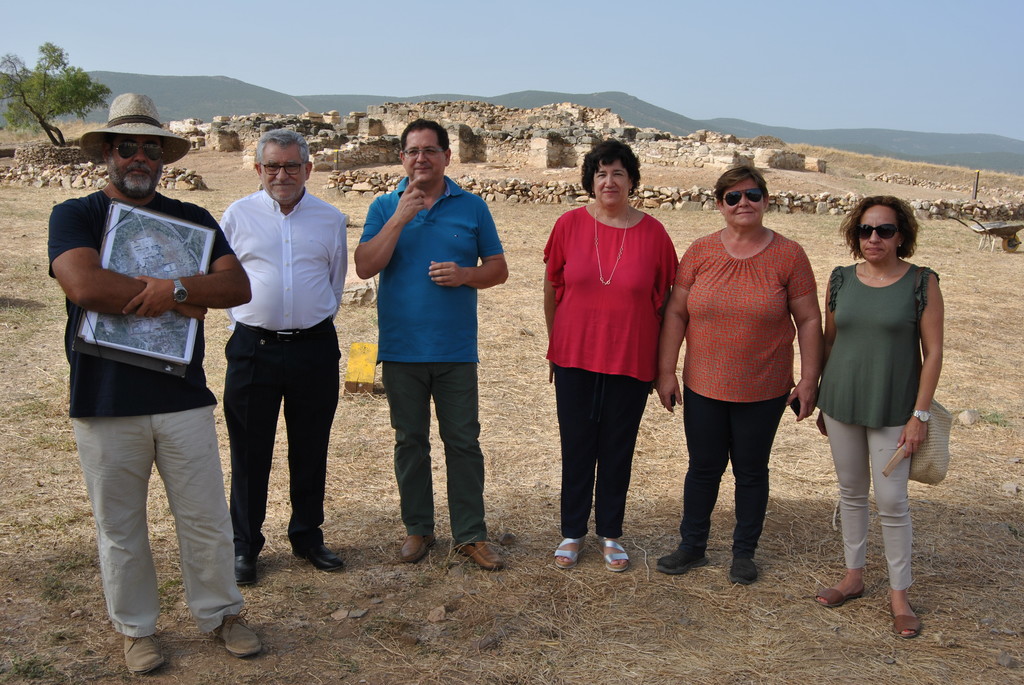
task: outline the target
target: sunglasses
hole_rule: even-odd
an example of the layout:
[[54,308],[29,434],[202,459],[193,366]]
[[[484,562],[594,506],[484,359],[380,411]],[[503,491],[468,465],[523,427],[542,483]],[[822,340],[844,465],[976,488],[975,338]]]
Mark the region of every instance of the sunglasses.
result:
[[872,226],[865,224],[861,224],[857,226],[858,235],[860,239],[865,240],[870,239],[873,232],[877,233],[880,239],[886,240],[893,238],[899,229],[895,224],[884,224],[877,226]]
[[751,203],[757,203],[762,201],[764,197],[764,193],[759,189],[748,189],[744,191],[733,191],[725,193],[724,198],[725,203],[729,206],[734,206],[738,204],[744,194]]
[[[140,146],[138,142],[131,140],[126,140],[118,144],[115,149],[120,157],[124,159],[130,159],[136,155]],[[157,161],[161,159],[163,155],[162,147],[158,143],[152,142],[146,142],[141,145],[143,152],[147,158],[153,161]]]

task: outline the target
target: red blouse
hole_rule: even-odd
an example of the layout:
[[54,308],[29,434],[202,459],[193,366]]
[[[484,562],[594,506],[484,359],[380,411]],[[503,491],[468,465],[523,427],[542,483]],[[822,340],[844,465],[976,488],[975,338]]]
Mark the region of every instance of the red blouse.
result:
[[[642,381],[653,381],[656,375],[658,340],[661,322],[661,311],[675,276],[677,261],[675,248],[663,225],[646,213],[639,223],[627,229],[612,227],[596,221],[584,206],[563,214],[556,222],[545,248],[546,278],[554,286],[556,307],[546,358],[562,367],[579,368],[598,373],[630,376]],[[600,251],[600,271],[598,264],[597,247]],[[602,285],[601,276],[611,284]]]

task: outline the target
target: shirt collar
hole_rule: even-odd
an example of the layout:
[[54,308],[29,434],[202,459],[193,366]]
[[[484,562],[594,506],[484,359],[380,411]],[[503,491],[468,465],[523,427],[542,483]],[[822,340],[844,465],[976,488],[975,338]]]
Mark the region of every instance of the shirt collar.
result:
[[[445,186],[445,190],[441,197],[446,197],[460,195],[465,191],[460,186],[447,176],[444,176]],[[406,189],[409,183],[409,178],[405,176],[399,183],[396,190],[399,194],[403,193]]]
[[[279,203],[273,198],[270,195],[265,188],[260,190],[260,196],[265,205],[272,209],[275,213],[282,214]],[[291,215],[300,208],[308,195],[308,188],[304,188],[303,194],[292,210]]]

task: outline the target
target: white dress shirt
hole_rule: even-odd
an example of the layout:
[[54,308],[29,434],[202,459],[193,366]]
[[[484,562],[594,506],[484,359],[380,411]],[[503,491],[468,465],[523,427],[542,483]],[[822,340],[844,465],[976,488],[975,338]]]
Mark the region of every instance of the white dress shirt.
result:
[[347,217],[336,208],[306,191],[289,214],[282,214],[277,201],[261,190],[235,202],[225,211],[221,223],[223,231],[250,279],[252,294],[251,302],[229,309],[230,319],[247,325],[275,331],[309,328],[336,314],[340,303],[347,270]]

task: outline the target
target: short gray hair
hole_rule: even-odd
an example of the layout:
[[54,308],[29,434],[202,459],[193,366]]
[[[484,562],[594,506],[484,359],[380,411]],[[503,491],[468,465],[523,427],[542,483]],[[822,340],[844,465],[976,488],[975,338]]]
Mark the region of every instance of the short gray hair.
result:
[[287,129],[275,129],[266,132],[261,136],[257,144],[255,162],[261,164],[263,163],[263,151],[267,143],[273,143],[283,148],[286,148],[294,145],[298,146],[302,163],[309,163],[309,146],[304,136],[294,131]]

